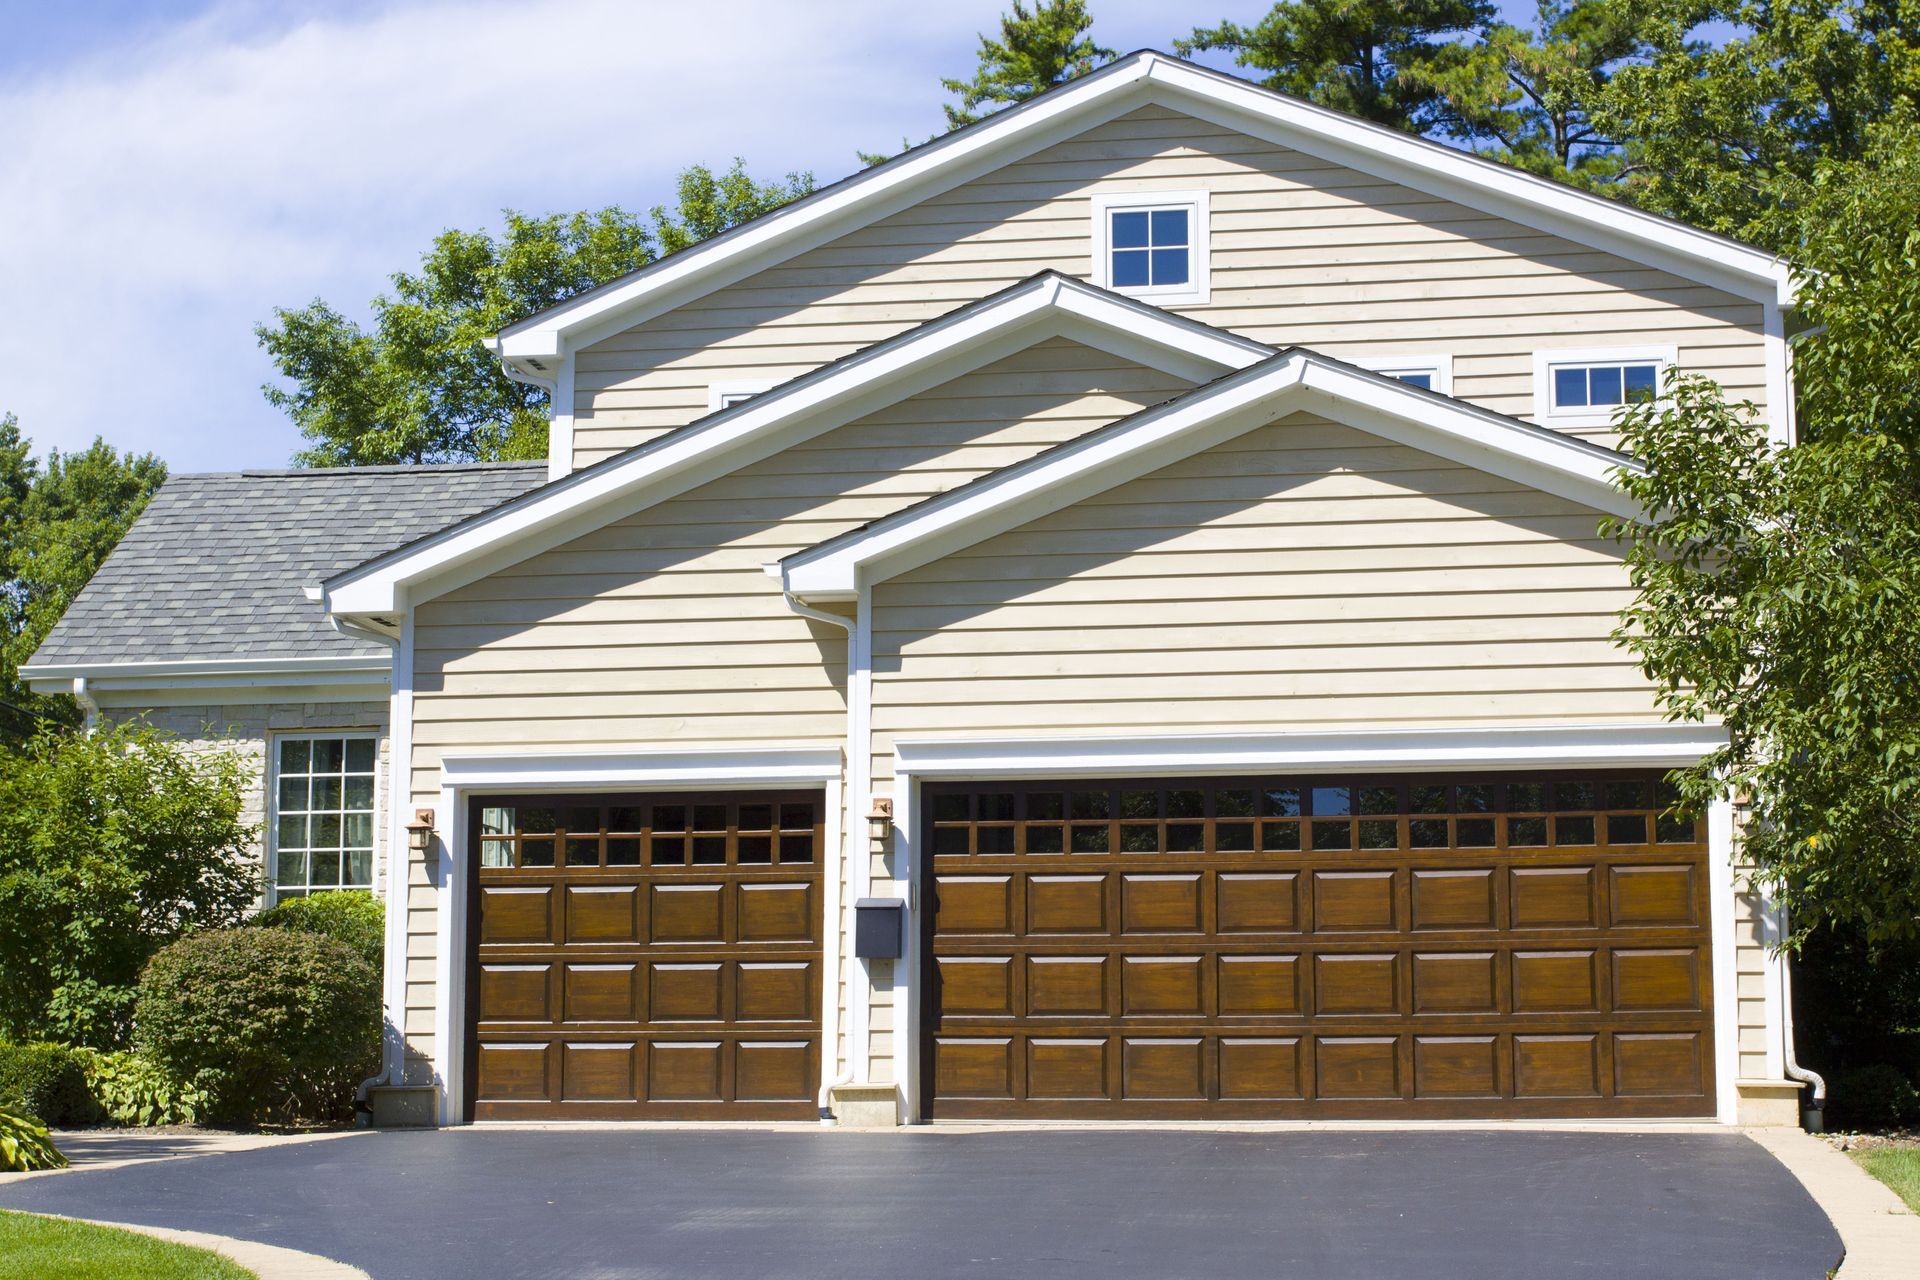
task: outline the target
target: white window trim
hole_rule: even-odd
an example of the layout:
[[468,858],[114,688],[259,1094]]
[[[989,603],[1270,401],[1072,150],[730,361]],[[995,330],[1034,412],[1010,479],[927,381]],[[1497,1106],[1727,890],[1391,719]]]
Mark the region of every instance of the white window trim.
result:
[[1351,361],[1360,368],[1390,376],[1413,372],[1430,372],[1433,379],[1432,391],[1451,397],[1453,393],[1453,358],[1451,353],[1415,353],[1357,357]]
[[749,398],[758,395],[779,385],[780,379],[764,378],[763,379],[717,382],[709,385],[708,408],[711,413],[729,407],[726,402],[729,397]]
[[[1210,298],[1210,193],[1205,189],[1191,190],[1141,190],[1095,194],[1092,198],[1093,283],[1119,294],[1158,304],[1177,303],[1207,303]],[[1116,287],[1110,281],[1109,224],[1111,212],[1140,209],[1160,209],[1186,205],[1191,211],[1190,279],[1187,285],[1175,287]]]
[[380,892],[383,881],[385,790],[382,784],[381,731],[376,729],[340,729],[315,728],[272,732],[268,737],[265,788],[263,797],[265,882],[262,896],[263,904],[270,907],[280,901],[278,878],[278,795],[280,776],[280,747],[284,741],[321,739],[370,740],[374,743],[373,796],[372,802],[373,838],[371,881],[366,891],[377,896]]
[[1654,362],[1657,366],[1657,385],[1663,389],[1667,374],[1678,366],[1677,348],[1671,344],[1625,347],[1546,349],[1534,353],[1534,421],[1558,427],[1611,427],[1621,406],[1609,406],[1597,409],[1589,407],[1561,410],[1554,410],[1552,396],[1552,371],[1557,366]]

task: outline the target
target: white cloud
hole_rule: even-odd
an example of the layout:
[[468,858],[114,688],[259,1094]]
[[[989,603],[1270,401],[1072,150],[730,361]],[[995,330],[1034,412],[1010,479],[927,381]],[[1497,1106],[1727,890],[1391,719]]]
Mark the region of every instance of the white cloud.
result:
[[[250,331],[276,307],[318,297],[355,311],[442,228],[493,225],[502,206],[540,211],[659,201],[680,168],[743,156],[758,176],[812,168],[823,182],[854,168],[853,152],[926,136],[939,123],[937,78],[970,66],[975,36],[1003,7],[994,0],[919,5],[890,0],[709,0],[698,4],[629,0],[495,0],[370,7],[290,23],[255,5],[224,6],[130,47],[108,48],[0,89],[8,142],[0,154],[0,410],[12,408],[40,447],[75,448],[99,433],[120,446],[156,450],[179,470],[282,464],[299,441],[257,391],[272,372]],[[1102,9],[1100,35],[1116,47],[1165,42],[1159,6],[1113,3],[1118,25]]]

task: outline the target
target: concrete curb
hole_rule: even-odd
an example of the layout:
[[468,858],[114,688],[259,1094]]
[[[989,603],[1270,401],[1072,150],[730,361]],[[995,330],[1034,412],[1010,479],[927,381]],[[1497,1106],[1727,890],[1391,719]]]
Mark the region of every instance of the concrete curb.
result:
[[115,1131],[113,1136],[121,1139],[130,1154],[105,1158],[69,1151],[69,1134],[92,1137],[97,1131],[55,1131],[52,1136],[56,1146],[73,1158],[69,1165],[55,1169],[0,1173],[0,1186],[28,1179],[55,1177],[82,1172],[106,1171],[140,1164],[179,1161],[298,1143],[337,1140],[374,1132],[370,1130],[354,1129],[302,1134],[257,1134],[208,1131],[191,1149],[159,1152],[152,1154],[142,1152],[142,1130]]
[[172,1229],[131,1223],[67,1217],[63,1215],[40,1215],[131,1232],[186,1246],[201,1248],[220,1255],[251,1271],[262,1280],[371,1280],[366,1272],[343,1263],[305,1252],[216,1234]]
[[1771,1154],[1797,1178],[1832,1222],[1843,1242],[1845,1257],[1836,1274],[1837,1280],[1912,1280],[1920,1253],[1920,1219],[1892,1191],[1831,1145],[1797,1128],[1760,1128],[1746,1130],[1747,1136]]

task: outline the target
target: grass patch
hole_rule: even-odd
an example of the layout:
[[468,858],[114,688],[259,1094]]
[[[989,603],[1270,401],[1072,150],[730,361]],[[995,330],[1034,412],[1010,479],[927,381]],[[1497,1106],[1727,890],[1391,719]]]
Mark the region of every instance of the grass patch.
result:
[[1849,1152],[1853,1159],[1873,1176],[1892,1188],[1911,1209],[1920,1213],[1920,1146],[1884,1147]]
[[0,1280],[254,1280],[255,1274],[212,1252],[170,1243],[132,1232],[28,1214],[0,1211]]

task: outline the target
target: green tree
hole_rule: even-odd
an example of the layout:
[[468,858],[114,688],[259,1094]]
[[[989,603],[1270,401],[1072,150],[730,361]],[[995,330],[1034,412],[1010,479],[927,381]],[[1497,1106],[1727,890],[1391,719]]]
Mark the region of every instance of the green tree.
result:
[[1195,29],[1190,38],[1174,42],[1180,55],[1209,50],[1232,50],[1236,63],[1265,73],[1264,85],[1391,127],[1422,133],[1439,126],[1443,117],[1442,96],[1432,85],[1432,73],[1463,58],[1466,33],[1490,23],[1494,7],[1486,0],[1281,0],[1253,27],[1225,21],[1214,27]]
[[167,473],[164,464],[152,455],[121,454],[101,440],[76,453],[49,451],[44,461],[35,458],[12,413],[0,418],[0,742],[18,742],[43,718],[77,724],[78,712],[70,695],[42,696],[29,692],[17,673],[142,510]]
[[1404,67],[1402,78],[1435,94],[1435,131],[1496,159],[1547,176],[1590,188],[1614,177],[1620,168],[1619,148],[1593,115],[1616,67],[1645,48],[1637,33],[1636,7],[1621,0],[1541,0],[1531,30],[1503,23],[1487,27],[1456,56],[1426,60]]
[[191,931],[236,923],[259,895],[259,868],[250,848],[255,829],[240,816],[251,771],[232,750],[191,751],[147,726],[131,723],[81,735],[49,726],[24,745],[0,750],[0,1034],[14,1039],[51,1038],[113,1049],[124,1041],[136,981],[147,960],[165,944]]
[[[1710,4],[1676,0],[1641,0],[1637,21],[1649,52],[1614,75],[1595,112],[1596,123],[1624,143],[1628,196],[1641,207],[1785,251],[1794,247],[1816,174],[1827,161],[1859,161],[1873,150],[1876,129],[1913,120],[1920,105],[1920,0],[1760,0],[1750,3]],[[1732,36],[1717,44],[1697,38],[1699,23],[1731,23]]]
[[960,128],[995,110],[1027,100],[1055,86],[1087,74],[1115,57],[1115,52],[1096,43],[1088,33],[1093,20],[1085,0],[1036,0],[1030,12],[1023,0],[1014,0],[1012,11],[1001,18],[998,39],[983,33],[979,38],[978,66],[972,80],[942,79],[942,86],[960,101],[943,107],[950,130]]
[[368,328],[319,299],[300,309],[276,309],[274,324],[257,326],[256,336],[290,386],[263,386],[268,401],[288,414],[309,443],[296,457],[302,465],[324,466],[540,458],[546,456],[546,391],[508,378],[481,340],[524,318],[809,192],[812,176],[792,173],[779,183],[755,183],[738,160],[723,174],[698,166],[681,173],[674,207],[658,206],[646,218],[617,207],[568,215],[530,216],[506,210],[502,234],[449,230],[437,237],[416,270],[391,276],[392,291],[374,298]]
[[1678,720],[1723,719],[1729,744],[1677,778],[1692,802],[1745,793],[1752,804],[1745,850],[1792,911],[1797,941],[1824,923],[1863,931],[1870,944],[1920,935],[1920,287],[1920,131],[1884,137],[1860,159],[1825,163],[1809,182],[1798,234],[1806,266],[1800,277],[1803,336],[1796,345],[1799,444],[1775,447],[1751,406],[1730,404],[1709,381],[1681,378],[1664,402],[1632,410],[1623,423],[1624,446],[1648,465],[1646,475],[1625,474],[1624,485],[1658,519],[1650,524],[1616,523],[1638,595],[1619,632]]

